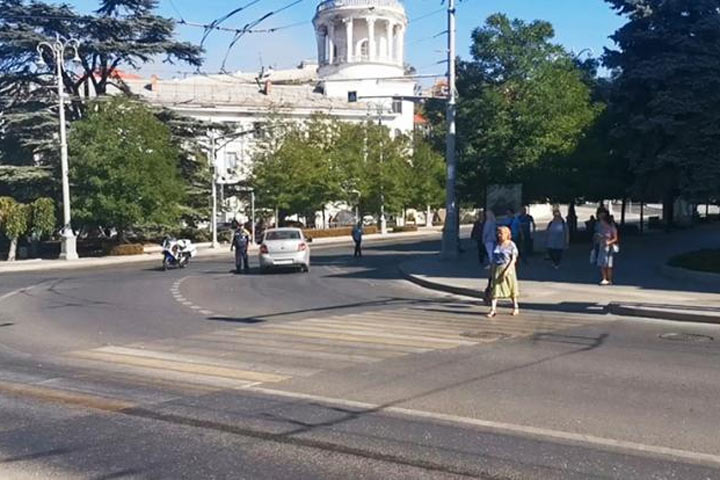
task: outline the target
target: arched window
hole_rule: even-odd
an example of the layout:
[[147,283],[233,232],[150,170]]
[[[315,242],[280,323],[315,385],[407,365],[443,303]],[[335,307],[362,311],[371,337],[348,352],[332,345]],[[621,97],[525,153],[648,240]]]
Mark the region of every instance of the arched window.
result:
[[360,58],[363,61],[367,61],[369,58],[369,43],[368,39],[363,39],[358,42],[356,46],[356,51],[359,52]]

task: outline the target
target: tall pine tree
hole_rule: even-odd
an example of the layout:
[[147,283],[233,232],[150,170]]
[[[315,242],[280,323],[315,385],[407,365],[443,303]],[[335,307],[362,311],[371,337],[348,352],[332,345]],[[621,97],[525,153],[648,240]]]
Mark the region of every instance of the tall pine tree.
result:
[[604,64],[615,71],[611,101],[614,122],[612,132],[614,150],[625,159],[634,174],[636,192],[648,200],[664,200],[666,220],[672,219],[672,202],[679,196],[699,200],[717,196],[720,189],[720,45],[720,0],[606,0],[620,14],[628,17],[628,22],[613,35],[618,50],[606,50]]

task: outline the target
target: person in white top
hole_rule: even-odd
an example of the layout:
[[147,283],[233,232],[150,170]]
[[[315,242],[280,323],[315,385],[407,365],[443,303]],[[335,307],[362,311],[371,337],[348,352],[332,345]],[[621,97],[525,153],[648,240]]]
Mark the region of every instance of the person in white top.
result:
[[[493,252],[496,244],[497,226],[496,218],[492,210],[488,209],[485,213],[485,221],[482,234],[482,241],[485,246],[490,264],[493,257]],[[489,264],[486,268],[490,268]]]

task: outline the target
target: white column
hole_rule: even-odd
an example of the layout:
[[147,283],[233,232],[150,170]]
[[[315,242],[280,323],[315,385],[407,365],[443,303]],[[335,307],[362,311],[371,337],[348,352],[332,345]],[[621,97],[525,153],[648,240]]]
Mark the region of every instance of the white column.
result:
[[354,59],[353,52],[353,17],[342,20],[345,24],[346,30],[346,59],[347,63],[352,63]]
[[328,27],[328,53],[327,57],[328,61],[328,64],[333,65],[335,58],[334,59],[335,48],[334,40],[335,32],[334,25],[332,22]]
[[392,23],[389,19],[386,23],[387,52],[383,52],[385,53],[385,57],[387,61],[392,61],[393,53],[393,27]]
[[404,65],[404,49],[405,29],[405,25],[399,25],[397,36],[397,61],[401,66]]
[[369,61],[375,61],[377,51],[375,39],[375,17],[366,17],[368,32],[368,45]]

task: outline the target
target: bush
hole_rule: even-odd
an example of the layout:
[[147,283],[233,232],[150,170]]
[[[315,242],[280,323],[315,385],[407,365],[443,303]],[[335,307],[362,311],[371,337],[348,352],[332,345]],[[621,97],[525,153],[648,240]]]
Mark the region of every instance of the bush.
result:
[[[340,227],[342,228],[324,229],[303,229],[304,235],[308,238],[322,238],[341,237],[345,236],[350,237],[352,233],[353,227]],[[379,229],[375,226],[366,226],[362,228],[365,235],[379,233]]]
[[[195,243],[210,242],[212,234],[210,230],[206,229],[202,229],[187,227],[180,230],[176,238],[183,239],[188,239]],[[221,238],[221,233],[222,232],[218,231],[219,238]]]
[[412,232],[416,232],[418,231],[418,227],[414,225],[408,225],[404,226],[397,226],[393,227],[392,232],[393,233]]
[[116,245],[110,248],[107,255],[114,256],[137,255],[144,253],[144,248],[142,244],[123,244],[119,245]]

